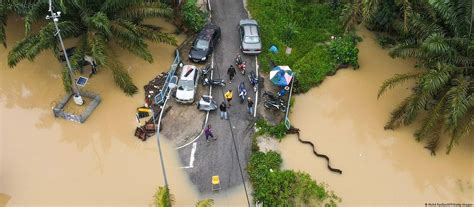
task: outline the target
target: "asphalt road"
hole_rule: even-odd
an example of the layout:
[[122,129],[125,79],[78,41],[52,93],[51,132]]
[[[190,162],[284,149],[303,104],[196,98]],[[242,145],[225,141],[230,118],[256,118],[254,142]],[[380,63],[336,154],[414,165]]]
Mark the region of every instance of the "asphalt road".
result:
[[[223,88],[213,87],[212,95],[219,105],[224,99],[222,94],[228,89],[232,89],[234,93],[232,105],[228,110],[229,116],[229,121],[220,119],[218,110],[210,113],[208,122],[212,127],[214,135],[218,140],[207,142],[203,134],[196,142],[178,150],[181,160],[186,167],[183,169],[188,172],[190,178],[201,194],[206,194],[212,192],[211,185],[211,176],[216,175],[220,176],[221,192],[236,188],[243,190],[243,182],[238,160],[239,157],[244,179],[248,182],[248,177],[246,172],[246,168],[251,149],[251,136],[253,132],[254,121],[253,116],[247,113],[247,101],[241,104],[238,95],[237,87],[240,82],[244,81],[249,95],[255,101],[255,95],[249,83],[247,76],[242,75],[238,71],[233,81],[229,84],[227,73],[227,68],[234,63],[236,55],[240,53],[240,41],[238,29],[238,23],[240,19],[248,18],[242,1],[238,0],[211,0],[212,16],[212,22],[221,27],[221,39],[214,52],[214,78],[221,78],[227,80],[227,85]],[[247,73],[255,69],[255,56],[243,56],[244,60],[247,61]],[[235,140],[236,148],[234,146],[232,134]]]

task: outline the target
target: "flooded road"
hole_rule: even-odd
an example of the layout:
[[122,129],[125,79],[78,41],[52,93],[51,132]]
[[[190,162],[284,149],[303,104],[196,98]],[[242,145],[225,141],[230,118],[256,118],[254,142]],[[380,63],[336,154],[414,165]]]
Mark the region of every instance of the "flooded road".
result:
[[[117,50],[118,57],[129,71],[139,89],[138,93],[132,97],[128,97],[114,84],[112,74],[106,69],[99,69],[99,73],[88,81],[86,89],[101,94],[102,102],[85,124],[78,124],[54,118],[50,107],[64,95],[60,72],[61,66],[48,50],[44,52],[36,58],[34,62],[23,61],[13,69],[8,68],[6,60],[8,51],[23,36],[22,21],[16,17],[10,17],[8,23],[7,34],[9,49],[0,47],[0,200],[0,206],[148,206],[152,201],[154,192],[163,182],[157,147],[154,138],[143,143],[132,135],[137,124],[135,117],[135,109],[143,104],[143,85],[160,73],[167,70],[173,59],[175,47],[161,44],[150,44],[150,49],[155,61],[150,64],[123,50]],[[182,169],[173,144],[165,141],[163,147],[166,167],[171,191],[175,196],[176,206],[192,206],[200,197],[190,183],[187,175]],[[244,195],[238,192],[219,195],[217,203],[224,205],[237,204]],[[174,27],[162,20],[151,20],[163,26],[164,32],[174,32]],[[180,43],[186,36],[180,35],[176,37]]]
[[363,29],[359,34],[365,39],[359,45],[359,60],[361,66],[359,70],[340,70],[335,76],[327,78],[320,86],[301,96],[296,96],[296,102],[290,118],[294,126],[301,129],[301,138],[314,142],[318,152],[329,156],[333,167],[343,170],[343,175],[332,173],[327,169],[325,160],[315,157],[312,153],[311,148],[298,142],[295,136],[286,137],[280,144],[285,167],[308,172],[319,182],[325,182],[343,199],[342,206],[370,206],[377,205],[422,206],[426,203],[474,203],[474,143],[473,134],[462,139],[448,157],[445,153],[445,143],[441,143],[437,156],[433,158],[424,147],[424,143],[415,142],[413,135],[416,126],[404,127],[394,131],[384,131],[383,127],[391,112],[410,91],[409,86],[402,86],[388,92],[378,100],[376,94],[382,82],[396,73],[403,73],[420,69],[414,69],[414,60],[391,59],[385,50],[380,49],[374,40],[374,35]]

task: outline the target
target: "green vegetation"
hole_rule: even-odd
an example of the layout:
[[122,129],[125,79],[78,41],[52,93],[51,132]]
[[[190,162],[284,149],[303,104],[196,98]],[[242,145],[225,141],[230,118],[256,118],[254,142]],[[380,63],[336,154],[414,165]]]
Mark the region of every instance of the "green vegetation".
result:
[[[155,193],[153,202],[153,206],[156,207],[171,207],[174,203],[174,196],[170,193],[168,188],[164,187],[159,187],[159,188]],[[207,200],[202,200],[197,202],[195,206],[196,207],[211,207],[215,204],[213,199],[205,199]]]
[[265,206],[337,206],[335,205],[342,200],[332,192],[327,190],[325,184],[319,184],[315,181],[306,173],[289,170],[281,170],[282,158],[277,152],[270,151],[266,153],[260,152],[253,153],[248,164],[248,171],[254,190],[253,197],[256,202],[263,202]]
[[420,72],[415,72],[407,74],[399,74],[384,82],[379,92],[379,98],[385,91],[411,79],[417,82],[411,95],[406,98],[392,113],[390,119],[384,128],[388,129],[394,129],[402,125],[409,125],[416,121],[419,114],[425,114],[422,124],[415,134],[417,141],[428,140],[428,148],[434,153],[442,136],[447,134],[450,139],[448,143],[446,152],[449,153],[460,138],[469,135],[471,129],[474,124],[474,64],[474,44],[473,29],[474,18],[472,1],[454,0],[449,1],[417,0],[399,1],[395,0],[381,1],[367,1],[357,0],[346,7],[352,9],[345,18],[348,29],[356,22],[363,21],[371,29],[389,34],[395,42],[390,50],[390,55],[394,57],[409,58],[416,58],[419,66],[427,69]]
[[255,133],[255,137],[257,137],[263,135],[267,135],[271,136],[280,140],[285,137],[287,130],[285,125],[284,122],[282,122],[274,126],[270,124],[266,121],[264,119],[260,119],[256,121],[257,132]]
[[[317,85],[322,81],[328,72],[334,70],[336,63],[332,57],[326,44],[331,38],[331,36],[341,36],[343,32],[342,25],[339,19],[340,9],[333,10],[330,5],[311,2],[304,0],[248,0],[248,7],[251,12],[253,17],[259,22],[263,44],[263,51],[259,58],[263,70],[267,72],[271,69],[268,63],[271,59],[276,65],[287,65],[297,72],[297,77],[298,81],[295,86],[297,92],[304,92]],[[266,50],[272,45],[277,46],[280,52],[273,54]],[[289,55],[285,54],[285,47],[291,47],[293,52]]]
[[[158,26],[143,23],[143,19],[153,17],[171,17],[173,12],[168,6],[157,1],[146,1],[142,0],[130,1],[103,1],[99,2],[82,0],[75,1],[53,1],[54,8],[62,12],[58,25],[64,39],[74,38],[78,40],[75,53],[72,57],[71,62],[74,68],[79,68],[78,63],[85,55],[92,56],[99,66],[110,69],[113,73],[114,81],[126,94],[131,95],[137,92],[137,88],[133,83],[131,78],[115,55],[110,46],[117,45],[149,62],[153,62],[153,57],[148,48],[147,40],[156,43],[176,44],[176,40],[169,35],[161,32]],[[60,50],[53,22],[49,21],[41,27],[39,31],[32,33],[31,28],[32,24],[44,22],[48,7],[48,1],[27,1],[21,2],[12,0],[0,5],[0,20],[3,24],[0,31],[0,39],[4,43],[5,38],[4,27],[8,12],[14,12],[22,16],[25,21],[26,37],[17,43],[8,54],[8,63],[10,67],[16,66],[20,61],[27,59],[31,61],[43,50],[52,49],[57,57]],[[65,85],[66,90],[71,88]]]
[[330,49],[329,49],[332,56],[336,61],[336,63],[340,64],[351,65],[356,69],[359,68],[358,59],[358,48],[356,48],[356,40],[352,37],[348,35],[341,37],[336,37],[334,41],[331,41],[330,45]]
[[198,32],[199,31],[204,27],[207,22],[207,18],[208,14],[197,7],[197,1],[195,0],[186,0],[182,6],[181,7],[181,15],[184,21],[186,27],[190,29],[194,32]]
[[155,193],[154,197],[153,204],[155,207],[170,207],[174,201],[174,199],[172,195],[170,194],[169,189],[170,188],[163,187],[159,187],[159,188]]

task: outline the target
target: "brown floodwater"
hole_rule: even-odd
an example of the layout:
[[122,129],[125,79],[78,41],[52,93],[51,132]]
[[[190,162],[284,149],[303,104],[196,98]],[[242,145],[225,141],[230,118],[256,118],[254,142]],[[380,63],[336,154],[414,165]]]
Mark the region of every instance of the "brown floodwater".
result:
[[343,199],[342,206],[372,206],[377,205],[422,206],[426,203],[474,203],[474,153],[474,134],[464,137],[449,155],[445,154],[445,143],[441,143],[437,156],[433,156],[423,147],[424,143],[416,142],[412,136],[417,126],[403,127],[394,131],[385,131],[383,127],[391,112],[410,91],[410,85],[402,86],[388,92],[377,101],[377,92],[382,82],[397,73],[403,73],[421,69],[414,69],[414,60],[391,59],[386,51],[380,48],[374,40],[374,36],[363,28],[359,33],[364,39],[359,45],[359,60],[361,66],[359,70],[340,70],[334,77],[329,77],[318,87],[303,95],[296,96],[296,101],[290,119],[295,126],[301,129],[302,138],[314,142],[319,153],[329,155],[333,167],[343,170],[343,175],[332,173],[327,169],[325,160],[315,157],[312,153],[311,148],[298,142],[296,136],[289,136],[279,144],[286,168],[309,172],[316,181],[326,183]]
[[[152,196],[157,188],[164,185],[155,139],[142,142],[132,135],[137,124],[135,117],[135,109],[143,104],[143,91],[142,86],[158,74],[167,70],[174,57],[175,47],[161,44],[150,44],[150,49],[154,57],[154,63],[150,64],[123,50],[117,50],[117,55],[133,78],[134,82],[139,88],[139,92],[132,97],[126,96],[114,83],[110,71],[100,69],[98,74],[90,79],[85,89],[101,94],[102,102],[83,125],[53,118],[51,107],[64,95],[60,73],[61,66],[48,50],[42,53],[32,62],[23,61],[13,69],[8,68],[6,60],[8,51],[15,42],[21,39],[23,33],[22,20],[12,15],[8,22],[7,33],[9,49],[0,47],[0,206],[148,206],[152,201]],[[166,167],[171,191],[175,196],[177,206],[190,206],[200,199],[207,197],[199,195],[183,170],[173,144],[164,141],[163,147]],[[240,191],[213,195],[219,205],[240,205],[245,195]],[[161,19],[149,20],[162,26],[165,32],[174,32],[175,28]],[[185,39],[185,35],[177,35],[178,42]]]

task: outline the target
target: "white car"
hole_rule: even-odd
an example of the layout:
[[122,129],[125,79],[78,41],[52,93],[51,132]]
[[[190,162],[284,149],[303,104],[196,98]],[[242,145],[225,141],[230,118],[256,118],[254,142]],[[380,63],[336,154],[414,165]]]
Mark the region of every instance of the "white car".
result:
[[176,95],[176,100],[181,103],[193,103],[194,101],[198,79],[199,73],[198,69],[193,65],[186,65],[184,66],[183,66],[179,81],[178,80]]

